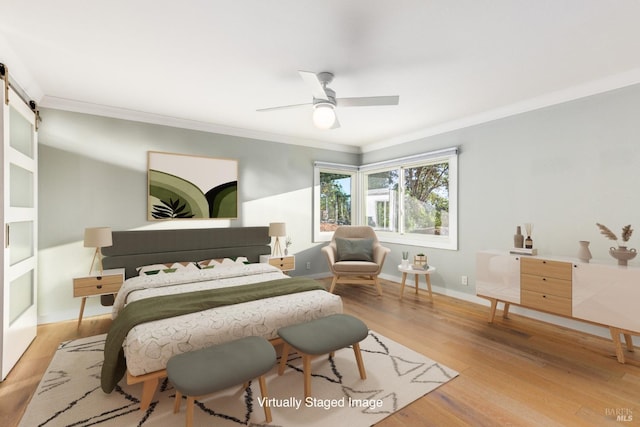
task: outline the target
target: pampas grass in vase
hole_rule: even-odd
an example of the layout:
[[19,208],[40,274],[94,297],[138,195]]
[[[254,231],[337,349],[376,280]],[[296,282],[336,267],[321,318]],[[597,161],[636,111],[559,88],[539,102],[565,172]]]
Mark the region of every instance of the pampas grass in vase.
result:
[[602,224],[596,223],[597,227],[599,228],[602,235],[611,240],[616,241],[617,247],[611,247],[609,251],[611,256],[618,260],[618,265],[625,266],[627,265],[627,261],[633,259],[637,254],[636,249],[628,249],[627,244],[633,232],[631,225],[627,225],[622,228],[621,238],[622,242],[618,242],[618,238],[616,234],[612,232],[609,228]]

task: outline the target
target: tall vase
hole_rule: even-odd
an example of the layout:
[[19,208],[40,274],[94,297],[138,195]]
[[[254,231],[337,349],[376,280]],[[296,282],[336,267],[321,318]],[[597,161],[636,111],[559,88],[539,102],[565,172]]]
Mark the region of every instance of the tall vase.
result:
[[517,230],[515,235],[514,236],[514,248],[523,248],[524,244],[524,237],[521,232],[521,227],[517,225]]
[[579,246],[577,255],[578,259],[587,264],[592,257],[589,247],[590,242],[588,241],[579,241]]

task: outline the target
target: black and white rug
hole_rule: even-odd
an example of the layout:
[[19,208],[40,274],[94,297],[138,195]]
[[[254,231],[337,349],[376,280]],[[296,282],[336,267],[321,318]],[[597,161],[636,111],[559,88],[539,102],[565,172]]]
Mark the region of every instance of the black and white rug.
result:
[[[194,426],[214,426],[266,425],[262,404],[271,404],[273,420],[270,426],[369,426],[381,420],[457,376],[456,372],[373,331],[360,345],[367,374],[366,381],[360,378],[352,348],[337,351],[334,358],[318,357],[312,361],[312,398],[304,399],[301,361],[296,354],[290,355],[289,366],[282,376],[277,376],[277,365],[267,376],[269,402],[262,401],[257,380],[245,389],[240,386],[205,397],[196,402]],[[183,426],[185,422],[184,403],[179,414],[172,413],[175,393],[169,381],[162,382],[151,406],[146,412],[139,409],[140,384],[130,386],[123,380],[113,393],[105,394],[99,386],[105,334],[62,343],[55,355],[20,423],[20,427],[52,426]]]

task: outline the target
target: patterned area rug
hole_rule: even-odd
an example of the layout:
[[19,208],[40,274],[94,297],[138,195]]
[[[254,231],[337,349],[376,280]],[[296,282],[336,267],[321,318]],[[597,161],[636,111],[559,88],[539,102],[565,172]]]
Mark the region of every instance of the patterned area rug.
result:
[[[367,380],[360,379],[353,351],[349,348],[336,351],[334,358],[318,357],[312,361],[312,398],[304,399],[301,359],[295,354],[289,356],[288,367],[283,376],[277,376],[277,366],[266,376],[273,419],[270,426],[370,426],[457,376],[456,372],[373,331],[360,345],[367,374]],[[141,385],[128,386],[124,379],[112,393],[106,395],[100,388],[100,373],[105,335],[101,335],[62,343],[41,382],[21,422],[20,427],[49,426],[183,426],[185,422],[184,402],[180,413],[173,414],[174,390],[166,379],[157,392],[148,411],[140,411],[138,397],[141,392]],[[196,402],[194,426],[211,426],[265,425],[265,418],[257,379],[245,389],[240,386],[205,397]]]

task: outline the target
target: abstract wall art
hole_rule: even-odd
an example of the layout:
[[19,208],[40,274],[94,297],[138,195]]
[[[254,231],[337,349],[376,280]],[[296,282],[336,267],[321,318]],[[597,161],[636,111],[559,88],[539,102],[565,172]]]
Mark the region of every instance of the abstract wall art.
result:
[[148,151],[148,220],[188,219],[234,219],[238,217],[237,191],[238,169],[238,164],[236,160]]

